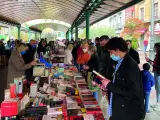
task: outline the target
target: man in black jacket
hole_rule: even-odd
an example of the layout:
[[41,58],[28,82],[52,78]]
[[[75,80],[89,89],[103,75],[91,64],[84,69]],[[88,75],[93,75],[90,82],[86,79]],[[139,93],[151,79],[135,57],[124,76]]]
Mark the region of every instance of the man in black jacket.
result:
[[[36,41],[34,40],[30,40],[30,42],[28,45],[27,43],[28,49],[26,52],[27,53],[22,56],[25,62],[25,64],[27,64],[33,61],[34,60],[34,56],[36,51]],[[25,75],[27,80],[30,81],[32,79],[33,73],[33,67],[25,71]]]
[[138,66],[135,62],[128,54],[128,47],[125,41],[121,38],[112,38],[107,44],[108,50],[112,59],[117,62],[116,68],[114,73],[114,77],[112,81],[111,81],[107,79],[102,81],[102,85],[101,88],[103,89],[105,88],[111,91],[110,101],[109,110],[109,115],[111,120],[143,120],[145,117],[145,115],[144,100],[142,82],[141,78],[141,74],[140,70]]
[[76,63],[77,59],[77,51],[80,46],[80,45],[77,40],[76,42],[75,40],[74,47],[72,50],[72,54],[74,61],[74,65],[78,67],[78,64]]
[[128,46],[129,50],[129,54],[132,58],[133,59],[135,60],[137,64],[140,64],[139,53],[135,50],[132,48],[132,45],[131,40],[127,40],[126,42]]
[[101,62],[100,69],[100,74],[109,79],[112,79],[112,77],[114,70],[114,62],[110,57],[109,52],[107,50],[106,46],[109,40],[109,37],[105,35],[103,36],[101,36],[100,39],[100,43],[101,47],[100,56],[99,57]]
[[95,39],[96,49],[97,47],[97,53],[99,57],[101,53],[100,38],[98,37],[97,37]]

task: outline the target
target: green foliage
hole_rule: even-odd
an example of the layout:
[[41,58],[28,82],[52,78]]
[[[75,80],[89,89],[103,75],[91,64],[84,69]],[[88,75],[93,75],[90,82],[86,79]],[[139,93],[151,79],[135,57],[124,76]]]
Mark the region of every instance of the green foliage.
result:
[[[103,35],[109,35],[107,36],[112,37],[116,36],[115,30],[111,27],[100,27],[96,28],[92,27],[94,28],[90,28],[90,39],[94,39],[95,37],[99,37]],[[87,36],[85,35],[86,33],[86,29],[82,29],[84,30],[79,34],[79,38],[83,39]]]
[[133,49],[137,49],[138,47],[138,39],[134,38],[132,40],[132,47]]

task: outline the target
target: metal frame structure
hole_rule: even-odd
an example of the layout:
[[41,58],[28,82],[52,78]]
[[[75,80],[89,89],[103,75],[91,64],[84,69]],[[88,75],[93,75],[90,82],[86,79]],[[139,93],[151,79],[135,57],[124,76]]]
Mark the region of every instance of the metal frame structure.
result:
[[[94,25],[93,24],[98,22],[105,18],[106,18],[120,11],[137,3],[143,0],[26,0],[0,0],[1,5],[0,8],[0,21],[2,21],[8,24],[18,26],[28,21],[36,19],[50,19],[62,21],[72,25],[71,28],[65,31],[67,35],[66,36],[68,39],[70,35],[72,39],[73,37],[73,29],[76,28],[76,33],[75,37],[77,40],[78,36],[78,27],[82,28],[86,27],[86,38],[89,39],[89,29],[90,25]],[[33,27],[37,29],[40,27],[38,26]]]

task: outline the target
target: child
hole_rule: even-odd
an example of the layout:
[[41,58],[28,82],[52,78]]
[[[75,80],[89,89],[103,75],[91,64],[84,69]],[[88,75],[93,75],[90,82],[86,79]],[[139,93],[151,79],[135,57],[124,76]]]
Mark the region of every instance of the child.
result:
[[149,72],[150,68],[150,65],[148,63],[144,63],[146,64],[143,64],[142,78],[144,93],[145,105],[146,113],[150,113],[150,111],[148,109],[149,105],[149,101],[151,89],[152,85],[153,87],[154,85],[155,84],[153,75]]

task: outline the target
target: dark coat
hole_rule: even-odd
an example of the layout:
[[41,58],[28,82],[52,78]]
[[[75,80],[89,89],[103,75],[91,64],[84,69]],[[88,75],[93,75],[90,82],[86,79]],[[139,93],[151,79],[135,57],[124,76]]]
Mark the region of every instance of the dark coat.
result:
[[96,44],[96,46],[98,55],[100,58],[101,52],[101,47],[99,43]]
[[36,51],[36,48],[32,48],[30,44],[27,44],[29,49],[28,49],[24,55],[23,54],[23,58],[25,62],[25,64],[27,64],[33,61],[34,59],[34,55]]
[[[25,62],[25,64],[31,63],[34,59],[35,51],[36,53],[36,48],[31,48],[33,47],[29,44],[27,44],[29,49],[28,49],[24,55],[22,56]],[[33,67],[31,67],[31,68],[26,70],[25,73],[26,78],[27,80],[31,80],[31,79],[33,75]]]
[[129,53],[129,54],[132,58],[133,59],[135,60],[137,64],[140,64],[139,53],[137,51],[132,48],[130,48]]
[[160,74],[160,53],[159,53],[157,54],[156,54],[153,66],[153,70],[155,73],[156,71],[159,76]]
[[87,66],[88,65],[89,66],[89,70],[87,71],[92,72],[94,70],[98,72],[100,71],[100,61],[97,53],[93,54],[88,62]]
[[40,54],[42,51],[44,55],[46,51],[46,48],[41,45],[39,45],[37,50],[37,54],[41,55]]
[[0,55],[5,55],[5,49],[4,45],[0,45]]
[[75,61],[77,60],[77,51],[80,46],[81,45],[78,45],[74,46],[74,47],[72,51],[72,55]]
[[112,77],[114,70],[115,63],[114,62],[110,57],[110,55],[108,51],[104,48],[101,48],[100,57],[99,56],[100,60],[100,74],[109,79],[112,79]]
[[144,118],[145,114],[144,103],[143,88],[141,74],[140,70],[138,66],[134,60],[127,54],[122,62],[120,67],[116,73],[115,76],[115,83],[110,82],[107,86],[107,89],[111,91],[113,93],[112,106],[112,120],[144,120],[141,118]]

